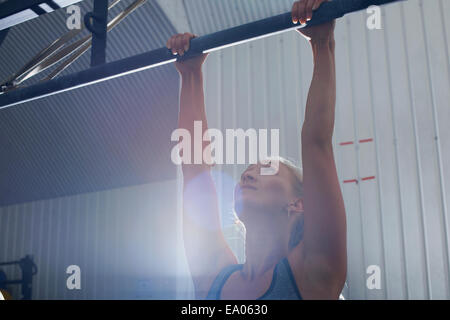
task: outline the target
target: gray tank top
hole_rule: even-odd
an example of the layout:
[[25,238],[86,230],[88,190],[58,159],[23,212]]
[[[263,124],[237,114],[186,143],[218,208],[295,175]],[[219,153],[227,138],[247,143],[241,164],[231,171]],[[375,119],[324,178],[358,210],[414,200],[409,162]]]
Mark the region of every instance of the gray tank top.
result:
[[[268,290],[260,297],[256,300],[303,300],[298,289],[291,269],[287,258],[283,258],[275,267],[271,284]],[[207,295],[206,300],[219,300],[221,293],[223,287],[230,275],[234,272],[242,269],[244,264],[234,264],[224,267],[219,273],[215,279]]]

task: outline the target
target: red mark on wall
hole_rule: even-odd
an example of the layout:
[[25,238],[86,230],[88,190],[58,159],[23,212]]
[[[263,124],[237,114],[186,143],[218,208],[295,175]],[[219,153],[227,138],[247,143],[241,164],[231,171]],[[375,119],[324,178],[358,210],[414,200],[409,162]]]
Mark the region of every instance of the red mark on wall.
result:
[[[375,176],[371,176],[367,177],[364,177],[360,179],[352,179],[344,180],[343,183],[354,183],[358,184],[360,182],[358,181],[363,181],[374,180],[375,178]],[[364,143],[373,142],[373,138],[369,138],[365,139],[362,139],[356,142]],[[339,143],[339,145],[343,146],[348,145],[353,145],[355,142],[353,141],[347,141]]]
[[[351,179],[347,180],[344,180],[343,183],[354,183],[358,184],[359,182],[359,180],[357,179]],[[374,180],[375,178],[375,176],[370,176],[368,177],[364,177],[360,179],[361,181]]]
[[[359,143],[362,143],[373,142],[373,138],[369,138],[367,139],[363,139],[359,140]],[[347,142],[342,142],[338,144],[342,146],[348,145],[350,145],[354,144],[354,141],[345,141]]]

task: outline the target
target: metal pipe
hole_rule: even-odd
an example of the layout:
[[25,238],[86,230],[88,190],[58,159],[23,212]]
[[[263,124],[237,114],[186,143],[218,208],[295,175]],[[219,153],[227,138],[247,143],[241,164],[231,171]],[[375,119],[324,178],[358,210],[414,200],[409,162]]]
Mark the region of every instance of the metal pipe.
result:
[[[348,13],[365,9],[372,5],[381,5],[401,0],[335,0],[323,3],[319,9],[314,12],[314,17],[306,24],[302,26],[293,24],[291,17],[291,12],[249,23],[193,39],[189,50],[181,59],[186,59],[190,57],[261,38],[302,27],[307,27],[319,24],[339,18]],[[177,56],[172,54],[168,48],[164,47],[155,50],[127,58],[93,67],[86,70],[27,87],[21,88],[0,94],[0,109],[9,107],[40,98],[114,78],[176,61]]]
[[[50,67],[59,62],[65,58],[70,55],[66,60],[57,67],[48,75],[41,81],[47,81],[54,78],[58,75],[71,64],[90,48],[92,41],[92,35],[89,35],[77,41],[61,50],[60,53],[53,58],[46,62],[41,65],[38,73]],[[146,1],[147,0],[136,0],[135,2],[128,6],[125,10],[120,13],[110,21],[107,25],[107,32],[109,32],[125,18]]]
[[4,266],[11,265],[20,264],[20,261],[13,261],[9,262],[6,262],[0,263],[0,266]]
[[3,282],[0,284],[5,285],[21,284],[23,283],[23,280],[8,280]]
[[88,24],[88,28],[92,33],[91,61],[91,66],[94,66],[106,63],[106,52],[107,36],[108,4],[108,0],[94,0],[94,7],[93,12],[86,15],[86,18],[91,16],[93,21],[92,25]]
[[[92,36],[90,35],[82,39],[85,40],[79,40],[72,44],[65,47],[59,51],[64,45],[85,29],[83,24],[80,29],[75,29],[70,31],[56,40],[49,46],[41,51],[17,72],[5,81],[3,85],[10,86],[17,86],[26,80],[43,71],[54,64],[58,62],[68,55],[77,48],[84,45]],[[122,0],[116,0],[108,6],[108,11],[109,10]]]

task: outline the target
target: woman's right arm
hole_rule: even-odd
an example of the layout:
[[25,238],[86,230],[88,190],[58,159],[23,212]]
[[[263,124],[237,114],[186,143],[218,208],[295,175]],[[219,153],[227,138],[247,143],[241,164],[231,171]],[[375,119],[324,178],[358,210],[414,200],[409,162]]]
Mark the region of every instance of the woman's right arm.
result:
[[[182,164],[183,180],[183,234],[185,250],[196,293],[196,298],[204,298],[217,274],[224,266],[237,263],[236,259],[228,245],[222,233],[216,188],[211,175],[210,166],[206,164],[193,164],[194,156],[194,121],[202,121],[202,137],[207,128],[207,123],[204,100],[202,66],[207,54],[200,56],[181,62],[174,63],[182,79],[180,102],[180,107],[178,123],[178,128],[187,130],[191,137],[191,164]],[[181,56],[189,49],[189,40],[195,36],[186,32],[185,34],[176,35],[169,39],[167,47]],[[202,141],[202,154],[208,143]]]

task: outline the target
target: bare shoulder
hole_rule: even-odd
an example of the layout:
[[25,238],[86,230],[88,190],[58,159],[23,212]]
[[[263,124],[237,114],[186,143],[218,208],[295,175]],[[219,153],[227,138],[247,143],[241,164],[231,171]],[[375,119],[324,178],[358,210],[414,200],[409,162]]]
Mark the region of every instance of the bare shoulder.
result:
[[222,270],[226,267],[232,265],[238,264],[237,260],[233,254],[226,253],[220,255],[215,261],[211,261],[210,267],[208,272],[203,275],[197,277],[193,277],[194,287],[195,287],[196,299],[200,300],[204,300],[209,292],[211,288],[214,281]]

